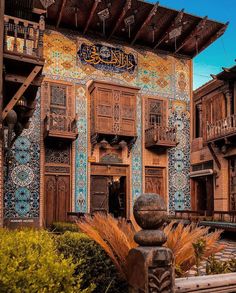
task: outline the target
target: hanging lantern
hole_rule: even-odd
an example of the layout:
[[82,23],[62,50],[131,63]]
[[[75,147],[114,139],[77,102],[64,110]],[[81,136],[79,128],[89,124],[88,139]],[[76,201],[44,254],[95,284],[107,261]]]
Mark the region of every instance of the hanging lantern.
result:
[[20,112],[22,111],[26,111],[24,110],[28,109],[28,105],[27,100],[23,95],[18,101],[16,104],[16,106]]
[[107,8],[103,10],[97,13],[97,14],[99,18],[102,22],[103,26],[103,35],[105,35],[105,27],[106,29],[105,25],[105,21],[110,17],[110,13],[108,8]]
[[128,33],[130,39],[131,36],[131,26],[133,23],[134,25],[135,19],[134,15],[132,15],[124,19],[125,26],[128,28]]
[[104,138],[100,143],[100,147],[104,149],[106,149],[108,145],[108,143]]

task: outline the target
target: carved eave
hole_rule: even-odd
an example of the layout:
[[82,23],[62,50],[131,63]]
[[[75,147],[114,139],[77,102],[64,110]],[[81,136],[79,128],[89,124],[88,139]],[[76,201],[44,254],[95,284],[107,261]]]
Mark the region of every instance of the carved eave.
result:
[[109,40],[112,37],[120,26],[124,19],[127,12],[130,10],[131,6],[131,0],[126,0],[125,5],[122,10],[121,13],[118,18],[117,22],[116,22],[114,27],[108,38]]
[[[61,4],[65,0],[57,1],[48,8],[48,14],[47,23],[54,26],[58,21],[58,15],[60,15],[60,27],[73,29],[83,34],[88,34],[94,37],[104,38],[105,40],[113,38],[125,44],[140,45],[153,49],[158,49],[160,52],[179,55],[190,58],[199,52],[208,45],[208,41],[212,42],[221,35],[224,24],[192,15],[184,12],[183,10],[179,12],[162,6],[157,4],[152,4],[144,1],[132,0],[115,0],[111,1],[91,0],[73,0],[67,1],[62,14]],[[200,34],[200,40],[196,51],[196,42],[193,35],[203,23],[205,25]],[[176,48],[175,43],[182,47]]]
[[159,2],[157,2],[153,7],[149,13],[147,17],[138,30],[133,39],[131,43],[131,45],[133,45],[140,35],[144,28],[148,26],[152,19],[155,15],[157,11],[159,4]]
[[96,11],[98,4],[102,1],[100,0],[94,0],[94,2],[92,6],[91,10],[89,14],[89,16],[86,23],[85,27],[83,31],[83,34],[86,34],[87,31],[91,22],[92,22],[93,17]]
[[171,21],[163,31],[162,35],[159,38],[158,42],[155,44],[154,49],[157,49],[162,43],[164,41],[167,39],[169,34],[171,30],[175,28],[176,24],[180,23],[182,21],[184,14],[184,9],[180,10],[177,15],[173,17],[173,19]]
[[193,39],[194,42],[198,42],[198,38],[200,37],[200,34],[205,27],[208,17],[206,16],[198,22],[198,23],[193,29],[190,34],[188,34],[177,48],[175,51],[175,53],[178,53],[187,43]]
[[209,39],[207,39],[207,41],[201,46],[200,47],[198,50],[193,56],[194,57],[200,53],[210,45],[217,39],[222,36],[225,32],[229,24],[229,22],[227,22],[227,23],[215,31]]

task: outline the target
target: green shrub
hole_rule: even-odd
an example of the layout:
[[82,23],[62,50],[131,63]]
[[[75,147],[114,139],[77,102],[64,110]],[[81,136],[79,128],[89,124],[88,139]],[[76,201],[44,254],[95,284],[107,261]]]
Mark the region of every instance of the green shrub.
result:
[[51,226],[51,231],[57,233],[65,233],[67,231],[75,232],[79,232],[79,229],[77,225],[73,223],[59,222],[54,222]]
[[208,258],[206,266],[206,273],[207,275],[218,274],[229,273],[236,272],[236,259],[227,260],[227,261],[216,260],[214,256],[212,256]]
[[92,292],[93,285],[89,289],[81,290],[80,285],[81,279],[79,275],[75,275],[75,270],[79,264],[72,263],[71,259],[67,259],[62,255],[58,253],[53,239],[48,232],[44,231],[23,230],[19,231],[9,231],[1,228],[0,233],[0,292],[29,293],[47,293],[51,292],[55,293],[62,292],[66,292],[70,293],[75,292]]
[[77,274],[83,273],[83,279],[81,283],[81,289],[85,288],[92,282],[96,285],[95,292],[100,293],[124,293],[128,292],[128,288],[126,282],[120,279],[115,268],[110,259],[102,249],[95,242],[90,239],[84,234],[80,233],[76,233],[66,232],[65,234],[61,235],[55,237],[59,251],[66,257],[72,256],[75,263],[78,261],[76,260],[83,258],[83,262],[77,267]]

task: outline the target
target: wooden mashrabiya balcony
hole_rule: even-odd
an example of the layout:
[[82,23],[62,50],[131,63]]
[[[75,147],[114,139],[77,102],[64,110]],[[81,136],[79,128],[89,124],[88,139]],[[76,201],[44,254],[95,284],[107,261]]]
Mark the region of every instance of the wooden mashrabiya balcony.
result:
[[176,128],[174,127],[171,128],[163,126],[161,126],[155,125],[145,130],[145,147],[148,148],[161,148],[159,147],[165,148],[169,148],[174,147],[177,145],[176,132]]
[[4,15],[4,57],[12,59],[18,58],[19,60],[28,62],[33,63],[35,62],[44,64],[43,55],[43,36],[45,28],[45,23],[43,15],[38,23],[27,20],[18,18],[12,16]]
[[225,139],[230,139],[235,138],[236,134],[236,114],[234,114],[230,116],[223,119],[219,120],[212,124],[207,124],[207,133],[206,138],[207,142],[213,142]]
[[44,138],[58,138],[72,141],[76,140],[76,139],[78,135],[77,125],[76,127],[77,118],[68,117],[68,116],[51,113],[47,115],[46,116],[44,122]]

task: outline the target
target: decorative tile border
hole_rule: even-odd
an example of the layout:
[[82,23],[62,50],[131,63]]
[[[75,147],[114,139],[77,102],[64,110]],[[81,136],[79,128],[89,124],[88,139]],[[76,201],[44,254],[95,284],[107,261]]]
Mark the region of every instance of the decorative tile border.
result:
[[85,87],[81,86],[76,86],[76,112],[78,115],[77,128],[78,126],[78,138],[76,142],[75,152],[76,156],[75,167],[75,212],[87,212],[87,170],[88,166],[87,159],[87,140],[88,142],[87,133],[87,100]]
[[143,183],[142,176],[142,147],[142,104],[141,97],[139,94],[137,97],[137,139],[135,145],[133,146],[132,153],[132,203],[142,192],[142,181]]

